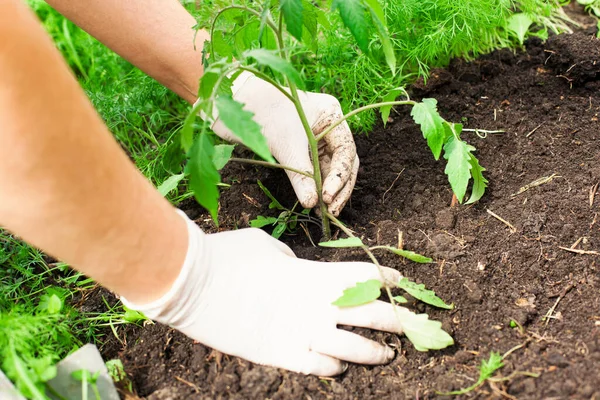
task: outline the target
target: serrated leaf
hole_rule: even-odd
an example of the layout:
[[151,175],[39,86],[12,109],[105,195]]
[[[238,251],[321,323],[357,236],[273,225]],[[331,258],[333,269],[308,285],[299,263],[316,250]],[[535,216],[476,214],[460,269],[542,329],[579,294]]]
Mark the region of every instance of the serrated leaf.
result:
[[491,377],[496,371],[504,366],[503,361],[502,355],[497,352],[491,352],[490,356],[488,360],[482,360],[480,368],[480,376],[479,380],[483,381]]
[[444,157],[447,161],[445,171],[453,191],[460,203],[463,201],[471,175],[470,152],[476,149],[465,142],[452,136],[444,146]]
[[369,53],[369,39],[371,27],[371,22],[368,16],[367,10],[361,0],[333,0],[332,5],[332,9],[339,10],[340,15],[345,26],[349,29],[356,41],[360,49],[367,54]]
[[[401,89],[393,89],[383,98],[383,102],[391,102],[395,101],[398,96],[403,92]],[[384,126],[387,124],[392,107],[393,106],[383,106],[385,107],[381,107],[380,111],[382,119]]]
[[348,238],[345,238],[329,241],[319,243],[320,246],[330,248],[341,248],[358,247],[362,247],[363,243],[361,239],[357,237],[352,237]]
[[189,176],[189,186],[199,204],[209,211],[215,223],[218,223],[218,207],[219,191],[217,185],[221,180],[220,175],[214,165],[213,161],[214,148],[210,137],[204,133],[198,137],[192,146],[189,156],[189,161],[186,167],[186,170]]
[[[243,109],[243,104],[236,101],[230,96],[218,96],[216,102],[216,106],[219,114],[219,118],[223,123],[236,137],[240,139],[243,144],[252,150],[263,159],[270,162],[275,163],[275,160],[271,154],[266,139],[262,134],[260,125],[253,120],[254,114]],[[212,154],[209,160],[212,160]]]
[[471,166],[471,176],[473,180],[471,195],[469,199],[465,204],[470,204],[474,203],[480,199],[483,195],[487,186],[488,180],[483,176],[483,172],[487,170],[482,167],[476,157],[472,154],[470,154],[469,162]]
[[356,286],[349,288],[343,291],[343,295],[331,304],[341,307],[350,307],[362,305],[377,300],[381,293],[381,281],[374,279],[365,282],[357,283]]
[[262,228],[262,227],[275,224],[279,219],[275,217],[266,217],[259,215],[257,218],[249,222],[249,226],[256,228]]
[[404,308],[398,308],[401,323],[404,333],[414,346],[416,350],[420,351],[437,350],[445,348],[454,344],[454,341],[450,335],[442,329],[442,323],[438,321],[429,320],[427,314],[416,314]]
[[397,285],[400,288],[404,290],[408,293],[413,297],[423,302],[439,308],[448,309],[454,309],[454,304],[448,305],[443,300],[436,296],[434,291],[426,289],[424,284],[417,284],[411,281],[407,278],[402,278]]
[[185,175],[184,173],[180,173],[182,174],[173,175],[171,176],[162,183],[157,189],[160,194],[164,197],[170,192],[178,187],[180,181],[184,179]]
[[422,102],[414,105],[411,111],[411,115],[413,119],[421,128],[422,133],[428,144],[428,145],[437,161],[439,159],[444,142],[447,136],[447,133],[444,127],[444,121],[437,111],[437,99],[427,98],[422,100]]
[[533,21],[530,17],[523,13],[512,14],[508,19],[507,26],[508,30],[515,34],[521,45],[523,45],[525,38],[530,26],[532,25]]
[[226,96],[232,96],[232,88],[233,81],[226,76],[222,76],[221,71],[206,71],[203,75],[199,83],[199,87],[198,98],[205,100],[209,100],[215,88],[218,81],[220,86],[216,89],[216,94]]
[[294,68],[292,64],[275,54],[274,52],[263,49],[254,49],[244,53],[245,58],[254,58],[260,65],[267,66],[287,77],[300,88],[304,88],[304,83],[298,71]]
[[40,297],[40,301],[38,306],[38,310],[44,313],[49,314],[57,314],[61,311],[63,306],[63,302],[60,297],[55,294],[45,294]]
[[393,299],[398,303],[403,304],[408,302],[408,301],[405,297],[401,296],[394,296]]
[[228,162],[231,158],[235,145],[220,144],[215,146],[214,149],[213,162],[217,170],[221,170]]
[[233,47],[229,44],[227,40],[229,36],[226,32],[220,30],[216,30],[211,38],[211,42],[212,50],[215,55],[211,54],[211,56],[216,57],[223,57],[228,58],[233,55]]
[[415,262],[420,263],[430,263],[434,261],[430,258],[411,251],[399,249],[389,246],[376,247],[381,248],[389,251],[395,254],[408,259]]
[[256,180],[258,185],[265,194],[271,201],[269,205],[269,209],[272,209],[285,210],[287,209],[280,204],[280,203],[264,185],[260,180]]
[[162,159],[162,165],[165,170],[172,174],[179,174],[182,170],[182,164],[185,159],[185,155],[181,148],[181,142],[180,137],[181,136],[177,135],[168,146],[164,155]]
[[286,223],[282,222],[276,226],[271,235],[275,238],[278,239],[282,236],[286,229]]
[[302,41],[303,17],[303,5],[302,0],[280,0],[280,6],[288,32],[293,36],[299,41]]

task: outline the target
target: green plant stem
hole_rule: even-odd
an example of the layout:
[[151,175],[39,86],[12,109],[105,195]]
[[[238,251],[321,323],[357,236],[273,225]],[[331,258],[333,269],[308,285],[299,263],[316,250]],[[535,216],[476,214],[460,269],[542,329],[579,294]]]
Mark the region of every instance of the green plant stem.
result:
[[[323,234],[325,240],[331,239],[331,229],[329,219],[329,215],[326,204],[323,199],[322,187],[322,178],[319,160],[318,141],[313,133],[301,103],[296,85],[290,79],[286,77],[287,82],[293,102],[299,116],[307,137],[312,158],[313,166],[313,178],[315,182],[316,190],[318,195],[319,205],[321,213]],[[281,57],[287,60],[283,38],[283,15],[280,15],[279,22],[279,27],[276,32]]]
[[292,167],[287,166],[280,164],[271,163],[266,161],[238,158],[231,158],[230,161],[251,164],[258,165],[273,168],[288,170],[292,172],[306,176],[313,179],[313,175],[307,172],[296,169]]
[[373,104],[358,108],[352,111],[345,115],[318,135],[316,137],[316,142],[321,140],[334,129],[339,125],[348,119],[362,112],[370,109],[379,108],[387,106],[406,105],[415,105],[417,102],[410,100],[401,100],[403,101],[382,102]]
[[[361,247],[371,260],[376,266],[380,275],[381,280],[384,288],[392,306],[394,311],[395,316],[401,321],[400,316],[398,312],[398,308],[394,300],[390,289],[387,283],[383,272],[382,267],[374,255],[371,251],[368,246],[363,244]],[[333,215],[328,213],[329,219],[338,227],[349,237],[356,237],[351,230],[346,227]],[[396,284],[396,282],[393,283]]]

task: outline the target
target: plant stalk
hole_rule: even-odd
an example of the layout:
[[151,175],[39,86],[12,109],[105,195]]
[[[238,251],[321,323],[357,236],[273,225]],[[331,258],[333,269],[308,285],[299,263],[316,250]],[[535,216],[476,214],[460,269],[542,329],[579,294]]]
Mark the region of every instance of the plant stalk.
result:
[[[313,174],[312,178],[314,179],[319,202],[319,206],[321,214],[323,234],[325,240],[331,239],[331,229],[328,210],[323,198],[322,188],[323,189],[321,172],[319,158],[318,145],[318,141],[313,133],[301,103],[296,85],[290,79],[286,77],[287,84],[289,88],[292,100],[299,116],[307,137],[313,165]],[[285,49],[282,32],[283,26],[283,15],[280,15],[279,22],[279,26],[276,32],[281,57],[287,60],[287,55]]]
[[265,161],[249,159],[231,157],[230,161],[250,164],[263,166],[273,168],[288,170],[292,172],[306,176],[310,178],[313,178],[312,174],[284,165],[280,164],[272,163]]

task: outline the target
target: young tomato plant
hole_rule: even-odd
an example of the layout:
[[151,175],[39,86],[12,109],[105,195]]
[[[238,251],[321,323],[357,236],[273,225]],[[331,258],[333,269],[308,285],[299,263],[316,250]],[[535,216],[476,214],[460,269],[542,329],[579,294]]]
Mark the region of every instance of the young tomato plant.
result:
[[[198,202],[208,210],[217,222],[220,175],[218,171],[229,161],[244,162],[289,170],[313,178],[319,198],[318,206],[324,239],[331,239],[331,222],[342,230],[350,237],[341,241],[327,242],[334,247],[361,247],[379,268],[379,263],[371,251],[384,249],[418,262],[431,262],[427,258],[405,250],[388,247],[369,248],[329,212],[322,196],[322,181],[318,147],[320,142],[339,125],[362,111],[379,108],[386,123],[391,107],[404,105],[412,107],[411,115],[421,130],[436,160],[443,156],[447,161],[446,171],[451,187],[460,203],[464,201],[471,178],[474,183],[467,204],[479,200],[484,193],[487,182],[483,175],[483,169],[473,154],[475,148],[461,139],[462,125],[448,122],[439,115],[436,99],[425,99],[420,102],[412,101],[405,92],[406,99],[394,100],[404,91],[396,90],[384,97],[382,102],[365,106],[350,112],[332,123],[318,135],[313,134],[299,95],[299,90],[304,89],[304,80],[292,64],[294,46],[305,45],[308,53],[314,48],[320,26],[327,23],[326,13],[308,0],[269,0],[246,6],[232,5],[218,12],[210,27],[211,42],[206,42],[203,49],[205,64],[197,100],[186,119],[180,136],[181,144],[188,157],[186,172],[165,182],[161,188],[162,193],[172,190],[183,177],[189,177],[189,184]],[[252,113],[245,110],[243,104],[235,100],[231,85],[244,70],[269,83],[293,103],[305,132],[313,165],[313,172],[299,171],[291,166],[278,164],[271,154],[260,125],[254,121]],[[388,67],[394,72],[396,67],[396,58],[388,33],[383,10],[377,0],[332,0],[332,10],[337,12],[363,52],[368,53],[370,40],[380,40]],[[427,315],[417,315],[396,305],[403,298],[392,296],[389,285],[397,285],[412,295],[431,300],[430,304],[450,307],[420,286],[406,282],[385,282],[381,273],[382,280],[365,284],[370,290],[372,302],[375,293],[374,286],[384,287],[406,334],[418,350],[439,349],[452,344],[452,338],[442,330],[439,322],[429,321]],[[215,145],[210,129],[217,114],[219,119],[241,143],[253,151],[261,160],[231,158],[232,148]],[[282,233],[289,220],[284,218],[254,220],[255,226],[271,223]],[[229,31],[218,29],[223,19],[228,21]],[[196,123],[199,114],[203,122]]]

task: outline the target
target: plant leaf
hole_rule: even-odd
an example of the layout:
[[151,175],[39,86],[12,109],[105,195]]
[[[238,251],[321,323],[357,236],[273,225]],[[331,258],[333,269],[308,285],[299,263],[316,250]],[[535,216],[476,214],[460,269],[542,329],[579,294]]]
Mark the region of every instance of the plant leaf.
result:
[[173,175],[166,179],[157,189],[160,194],[164,197],[170,192],[175,189],[176,189],[180,182],[185,176],[184,172],[180,174],[174,175]]
[[402,257],[406,258],[412,261],[419,263],[430,263],[434,261],[430,258],[411,251],[398,249],[390,246],[382,246],[382,248]]
[[471,170],[470,172],[473,179],[473,184],[470,199],[464,204],[470,204],[474,203],[480,199],[483,195],[487,186],[488,181],[483,175],[483,173],[486,169],[482,167],[476,157],[472,154],[470,154],[469,162],[471,166]]
[[[217,109],[219,113],[219,118],[224,124],[234,135],[240,139],[243,144],[252,150],[263,159],[270,162],[275,163],[275,160],[271,154],[266,139],[262,134],[260,125],[253,120],[253,113],[243,109],[243,105],[229,96],[218,96],[216,102]],[[210,157],[208,160],[212,160],[212,151]]]
[[344,290],[343,295],[331,304],[341,307],[351,307],[369,303],[376,300],[381,295],[381,281],[374,279],[372,279],[365,282],[358,283],[353,287]]
[[287,31],[299,41],[302,42],[303,18],[303,5],[302,0],[280,0],[280,5],[286,25]]
[[525,38],[530,26],[532,25],[533,21],[530,17],[523,13],[517,13],[512,15],[508,18],[507,27],[508,30],[515,34],[521,45],[523,45]]
[[256,180],[258,185],[265,194],[271,201],[269,205],[269,209],[272,209],[285,210],[287,209],[280,204],[280,203],[263,184],[260,180]]
[[361,0],[333,0],[332,5],[333,10],[339,10],[340,15],[344,24],[350,31],[354,37],[359,47],[365,54],[369,54],[369,39],[371,27],[366,8]]
[[416,314],[404,308],[398,308],[401,323],[404,333],[414,346],[416,350],[420,351],[437,350],[445,348],[454,344],[454,341],[450,335],[442,329],[442,323],[438,321],[429,320],[427,314]]
[[363,243],[361,239],[357,237],[351,237],[349,238],[344,238],[336,240],[328,241],[319,243],[320,246],[330,248],[341,248],[358,247],[362,247]]
[[422,100],[422,102],[414,105],[411,111],[411,115],[416,123],[420,125],[422,133],[428,144],[436,160],[439,159],[444,142],[447,136],[447,133],[443,123],[444,121],[437,111],[437,99],[427,98]]
[[460,203],[463,201],[471,175],[470,152],[475,149],[474,147],[469,145],[465,142],[452,136],[444,146],[444,157],[447,161],[445,171],[453,191]]
[[208,134],[202,133],[196,140],[192,146],[189,157],[189,161],[185,169],[189,175],[189,186],[194,193],[195,197],[199,204],[209,211],[214,221],[218,224],[218,207],[219,191],[217,185],[221,179],[220,175],[214,165],[213,161],[214,148],[211,140]]
[[405,297],[401,296],[394,296],[393,298],[396,302],[401,304],[409,302],[408,301]]
[[[391,102],[395,101],[398,96],[404,91],[400,89],[393,89],[383,98],[383,102]],[[389,117],[392,107],[393,106],[383,106],[385,107],[381,107],[380,111],[382,119],[384,126],[388,123]]]
[[426,289],[424,284],[417,284],[411,281],[407,278],[402,278],[397,285],[400,288],[404,290],[408,293],[413,297],[423,302],[439,308],[448,309],[454,309],[454,304],[449,305],[445,303],[442,299],[435,295],[435,292],[430,290]]
[[286,229],[286,223],[284,222],[280,222],[275,228],[272,233],[272,237],[278,239],[282,236]]
[[395,75],[396,69],[396,58],[393,45],[392,44],[388,32],[384,13],[382,8],[378,1],[379,0],[365,0],[365,3],[370,12],[378,35],[382,43],[382,47],[386,61],[391,70],[393,76]]
[[217,170],[221,170],[228,162],[231,158],[235,145],[220,144],[215,146],[214,149],[213,162]]
[[266,217],[259,215],[258,214],[257,218],[249,222],[249,226],[256,228],[261,228],[268,225],[272,225],[276,223],[279,219],[275,217]]
[[263,49],[255,49],[244,52],[244,56],[247,58],[253,58],[260,64],[269,67],[275,71],[280,73],[288,78],[300,88],[304,88],[304,83],[300,74],[293,66],[292,64],[277,55],[271,51]]

